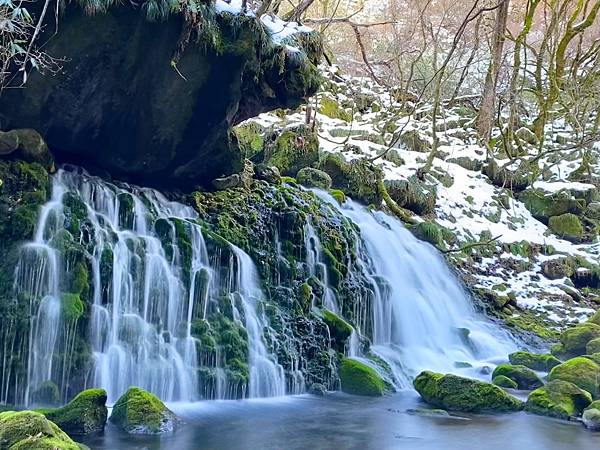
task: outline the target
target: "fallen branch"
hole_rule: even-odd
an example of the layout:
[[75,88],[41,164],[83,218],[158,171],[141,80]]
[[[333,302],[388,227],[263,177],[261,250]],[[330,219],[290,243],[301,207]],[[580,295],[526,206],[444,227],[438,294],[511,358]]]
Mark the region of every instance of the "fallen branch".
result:
[[496,241],[502,237],[502,235],[498,235],[498,236],[484,242],[479,242],[468,244],[458,248],[446,250],[442,251],[443,254],[455,253],[456,252],[461,252],[465,250],[469,250],[476,247],[485,246],[495,242]]

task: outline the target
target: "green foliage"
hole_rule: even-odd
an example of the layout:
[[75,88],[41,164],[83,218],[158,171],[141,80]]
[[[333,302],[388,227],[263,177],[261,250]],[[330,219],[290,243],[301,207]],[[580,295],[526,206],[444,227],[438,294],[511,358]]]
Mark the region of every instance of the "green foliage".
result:
[[574,384],[566,381],[557,380],[553,380],[546,385],[530,393],[525,406],[526,411],[536,414],[565,419],[578,415],[591,403],[592,399],[591,395]]
[[341,363],[339,373],[343,392],[355,395],[370,396],[382,396],[386,391],[386,384],[373,368],[359,361],[352,359],[344,358]]
[[428,371],[424,371],[415,378],[413,385],[424,401],[436,407],[452,410],[470,412],[502,412],[517,411],[522,408],[522,403],[509,395],[497,386],[477,380],[465,378],[450,374],[445,375]]

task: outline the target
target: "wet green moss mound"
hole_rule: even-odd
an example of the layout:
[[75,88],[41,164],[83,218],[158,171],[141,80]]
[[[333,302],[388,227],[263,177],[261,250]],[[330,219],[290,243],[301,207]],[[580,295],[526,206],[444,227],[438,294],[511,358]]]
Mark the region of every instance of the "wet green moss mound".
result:
[[108,411],[106,406],[107,394],[105,390],[101,389],[88,389],[80,393],[64,407],[52,410],[42,411],[44,415],[55,423],[63,430],[70,435],[77,435],[98,432],[103,430],[107,420]]
[[578,415],[591,403],[592,399],[591,395],[574,384],[567,381],[559,380],[552,380],[545,386],[531,392],[525,405],[525,410],[531,413],[564,419]]
[[347,358],[342,361],[339,372],[341,382],[343,391],[349,394],[367,396],[382,396],[386,391],[386,385],[384,381],[373,368],[357,360]]
[[110,417],[110,421],[123,430],[129,433],[136,434],[158,434],[173,431],[175,428],[177,420],[175,415],[168,409],[160,399],[153,394],[137,387],[132,387],[118,399],[114,406]]

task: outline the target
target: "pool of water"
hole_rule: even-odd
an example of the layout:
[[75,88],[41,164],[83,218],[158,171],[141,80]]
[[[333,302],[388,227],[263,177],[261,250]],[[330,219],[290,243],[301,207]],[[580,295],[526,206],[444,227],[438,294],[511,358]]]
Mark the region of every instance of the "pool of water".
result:
[[217,401],[169,405],[184,421],[174,434],[159,436],[132,436],[119,431],[109,423],[103,434],[82,440],[93,450],[118,450],[122,449],[143,450],[221,450],[254,449],[318,450],[322,449],[347,450],[417,449],[430,450],[510,450],[514,449],[533,450],[577,450],[596,449],[600,447],[600,435],[588,431],[580,425],[522,413],[502,415],[473,415],[463,414],[448,418],[426,417],[407,413],[407,409],[423,406],[415,393],[407,392],[381,398],[365,398],[336,393],[325,397],[301,396],[261,400]]

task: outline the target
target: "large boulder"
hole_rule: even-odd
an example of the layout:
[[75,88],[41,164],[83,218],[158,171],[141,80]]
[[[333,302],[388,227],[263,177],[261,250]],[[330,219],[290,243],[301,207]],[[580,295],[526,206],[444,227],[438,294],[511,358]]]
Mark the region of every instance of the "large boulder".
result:
[[361,158],[348,162],[339,154],[335,154],[327,153],[319,162],[319,168],[328,174],[332,180],[332,187],[337,190],[341,190],[345,194],[358,201],[367,204],[381,205],[382,197],[379,186],[383,176],[381,169],[365,158]]
[[265,145],[265,151],[264,164],[277,167],[280,172],[284,175],[293,176],[301,169],[316,163],[319,158],[319,142],[316,132],[305,126],[288,129],[279,134],[274,141]]
[[341,383],[342,391],[353,395],[372,396],[382,396],[386,391],[386,385],[384,381],[373,368],[355,359],[346,358],[342,361],[339,372]]
[[136,387],[132,387],[118,399],[114,406],[110,417],[110,421],[120,428],[129,433],[136,434],[158,434],[172,431],[176,428],[177,420],[175,414],[168,409],[158,397],[151,393]]
[[318,169],[313,168],[309,167],[305,167],[298,171],[296,178],[299,183],[304,186],[310,188],[317,188],[326,190],[330,189],[332,184],[332,180],[330,176],[325,172]]
[[504,376],[515,382],[517,384],[517,388],[523,390],[532,390],[544,386],[542,381],[533,370],[521,365],[503,364],[497,366],[492,374],[492,379],[500,376]]
[[585,207],[585,201],[579,199],[575,199],[570,193],[563,191],[555,193],[547,193],[539,189],[527,189],[519,194],[518,198],[536,219],[548,224],[550,217],[557,216],[568,213],[580,214]]
[[415,388],[424,400],[433,406],[445,409],[469,412],[500,412],[517,411],[522,408],[522,403],[497,386],[477,380],[462,377],[450,374],[445,375],[428,371],[424,371],[416,377],[413,383]]
[[52,410],[42,411],[45,416],[59,426],[64,431],[70,435],[76,435],[85,434],[102,431],[106,423],[108,411],[106,406],[107,394],[103,389],[89,389],[79,393],[76,397],[63,407]]
[[511,364],[524,366],[537,371],[549,372],[554,367],[562,363],[560,360],[551,354],[535,354],[523,351],[519,351],[509,355],[509,360]]
[[581,355],[586,353],[586,346],[589,341],[600,337],[600,326],[592,322],[587,322],[567,329],[561,334],[560,339],[563,351],[568,354],[575,355]]
[[542,415],[566,419],[570,417],[579,415],[592,401],[591,395],[574,384],[566,381],[555,380],[542,387],[531,392],[525,405],[525,410],[532,413]]
[[589,393],[594,397],[598,396],[599,392],[600,374],[600,366],[590,359],[583,357],[576,357],[565,362],[553,368],[548,376],[548,380],[559,380],[571,382]]
[[0,413],[0,449],[21,450],[80,450],[79,446],[63,431],[55,424],[39,413],[32,411],[24,411],[16,412],[10,411]]
[[582,417],[582,421],[585,427],[593,431],[600,431],[600,410],[594,408],[592,409],[588,409],[584,411]]
[[582,223],[578,216],[570,213],[566,213],[559,216],[550,217],[548,223],[549,228],[552,232],[565,239],[574,242],[579,242],[583,236],[584,230]]
[[[59,160],[101,168],[116,176],[147,185],[188,188],[199,184],[208,186],[211,180],[239,171],[244,157],[230,128],[243,120],[269,110],[296,107],[316,91],[319,85],[318,64],[322,46],[318,34],[302,32],[282,38],[271,38],[267,27],[255,17],[216,12],[203,1],[201,10],[186,13],[198,22],[188,26],[184,12],[173,12],[157,21],[147,20],[151,9],[127,2],[87,16],[75,2],[61,9],[60,26],[55,36],[54,14],[46,14],[47,25],[38,40],[49,55],[66,59],[61,61],[62,69],[53,75],[32,72],[25,89],[6,89],[0,98],[0,129],[31,128],[38,130]],[[43,3],[38,2],[30,9],[36,21]],[[186,2],[176,3],[185,8]]]

